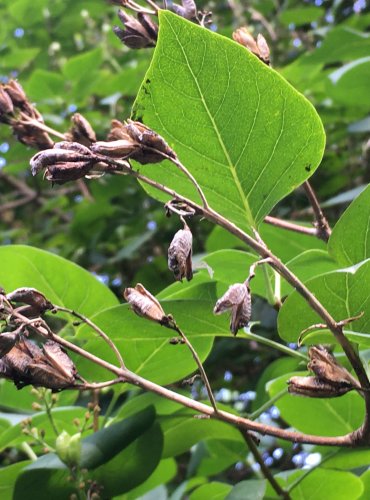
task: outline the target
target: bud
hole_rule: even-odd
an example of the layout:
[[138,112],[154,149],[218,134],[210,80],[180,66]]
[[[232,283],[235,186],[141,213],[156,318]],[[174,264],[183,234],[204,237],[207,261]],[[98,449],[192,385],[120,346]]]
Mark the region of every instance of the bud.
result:
[[61,434],[57,437],[55,445],[56,452],[61,461],[70,467],[78,465],[80,460],[81,452],[81,434],[79,433],[75,434],[71,437],[64,429]]
[[229,287],[229,288],[226,292],[217,302],[214,309],[214,314],[221,314],[231,309],[230,331],[235,335],[237,334],[238,330],[248,325],[251,318],[251,296],[249,287],[244,283],[242,284],[235,284]]
[[323,346],[319,345],[310,347],[309,352],[308,352],[310,360],[307,366],[319,379],[332,385],[356,388],[360,388],[359,382],[349,373],[347,369],[340,365],[332,354],[327,351]]
[[156,298],[146,290],[142,284],[138,283],[134,288],[126,288],[124,291],[124,299],[130,304],[133,311],[138,315],[147,319],[157,322],[162,325],[166,326],[170,324],[171,320],[171,316],[166,316],[160,304]]
[[123,11],[119,10],[117,15],[124,26],[125,30],[122,30],[119,26],[114,26],[113,30],[117,37],[128,47],[132,49],[138,49],[150,47],[154,47],[156,44],[158,30],[158,26],[145,14],[139,12],[137,19]]
[[73,125],[71,129],[69,134],[72,140],[78,142],[76,143],[81,143],[86,146],[90,145],[96,141],[96,134],[88,120],[79,113],[75,113],[71,118]]
[[238,43],[242,45],[251,52],[255,55],[263,62],[269,65],[270,61],[270,50],[266,40],[262,34],[258,34],[256,41],[244,26],[233,32],[233,39]]
[[317,377],[309,376],[305,377],[295,376],[288,381],[288,390],[291,394],[309,397],[320,398],[330,398],[342,396],[353,389],[353,387],[342,387],[336,386],[321,380]]
[[181,6],[177,4],[172,4],[171,10],[180,16],[190,20],[196,18],[197,14],[197,8],[195,3],[194,0],[181,0],[182,6]]
[[168,250],[168,267],[174,274],[174,276],[177,281],[181,281],[185,277],[189,282],[193,278],[192,267],[192,234],[188,226],[186,224],[183,229],[178,231],[175,235]]
[[33,288],[19,288],[10,293],[6,295],[7,301],[18,303],[25,304],[29,306],[22,309],[22,314],[28,317],[37,317],[49,310],[53,308],[53,304],[40,292]]

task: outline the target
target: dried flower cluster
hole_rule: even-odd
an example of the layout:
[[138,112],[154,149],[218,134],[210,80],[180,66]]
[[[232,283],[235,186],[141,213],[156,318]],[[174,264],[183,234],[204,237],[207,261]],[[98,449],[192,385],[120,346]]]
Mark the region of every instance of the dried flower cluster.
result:
[[341,396],[354,389],[360,390],[360,384],[345,368],[338,363],[333,355],[327,351],[324,347],[320,346],[312,346],[309,350],[309,356],[310,360],[307,366],[315,375],[304,377],[296,376],[291,378],[288,382],[288,389],[291,394],[320,398],[328,398]]
[[5,84],[0,84],[0,123],[4,123],[11,126],[13,133],[20,142],[28,146],[34,147],[38,149],[45,149],[53,147],[53,142],[47,133],[36,126],[44,123],[42,116],[29,101],[20,84],[15,80],[11,80]]
[[260,60],[268,65],[270,64],[270,50],[265,38],[264,38],[262,34],[258,34],[256,41],[245,26],[236,30],[233,34],[233,39],[237,42],[242,45],[251,52],[259,58]]
[[0,296],[1,301],[0,318],[4,324],[3,331],[0,335],[0,376],[12,380],[19,389],[29,384],[49,388],[55,391],[74,386],[77,376],[77,371],[72,361],[56,342],[49,340],[43,344],[41,348],[33,341],[28,338],[33,331],[32,325],[37,323],[48,336],[48,330],[42,316],[54,306],[41,292],[33,288],[19,288],[7,294],[3,290]]
[[238,284],[231,285],[226,292],[217,302],[214,308],[214,314],[221,314],[228,311],[231,311],[230,328],[231,332],[236,335],[239,329],[247,326],[251,318],[251,295],[249,287],[246,283],[236,283]]

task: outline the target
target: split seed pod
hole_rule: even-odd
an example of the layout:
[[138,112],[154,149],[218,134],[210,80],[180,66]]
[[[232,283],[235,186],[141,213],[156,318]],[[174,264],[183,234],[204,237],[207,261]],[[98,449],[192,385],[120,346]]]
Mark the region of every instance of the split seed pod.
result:
[[138,283],[134,288],[126,288],[124,291],[124,299],[130,304],[133,311],[140,316],[165,326],[171,322],[171,317],[165,314],[162,307],[157,299],[151,294],[145,288],[142,284]]
[[6,295],[8,301],[21,304],[25,304],[26,306],[22,308],[21,313],[28,317],[37,317],[47,311],[53,308],[53,304],[40,292],[33,288],[19,288],[10,293]]
[[154,47],[156,43],[158,31],[158,27],[151,19],[148,15],[141,13],[138,14],[137,18],[128,14],[122,10],[118,10],[118,16],[124,27],[124,30],[117,26],[113,26],[113,30],[117,37],[128,47],[132,49],[138,49],[150,47]]
[[270,50],[266,40],[262,34],[258,34],[256,41],[246,27],[242,27],[233,32],[233,39],[238,43],[244,46],[248,50],[258,57],[261,61],[269,65],[270,61]]
[[236,335],[239,329],[247,326],[251,318],[251,296],[249,287],[244,282],[243,284],[237,283],[238,284],[231,285],[224,295],[218,300],[214,308],[214,314],[221,314],[227,311],[231,311],[230,329],[233,335]]
[[192,234],[188,226],[186,224],[183,229],[178,231],[175,235],[168,250],[168,267],[174,274],[174,276],[177,281],[181,281],[185,277],[189,281],[193,278],[192,265]]
[[324,381],[317,377],[309,376],[305,377],[295,376],[288,381],[288,390],[290,394],[316,398],[330,398],[342,396],[353,389],[353,387],[344,386],[340,387]]

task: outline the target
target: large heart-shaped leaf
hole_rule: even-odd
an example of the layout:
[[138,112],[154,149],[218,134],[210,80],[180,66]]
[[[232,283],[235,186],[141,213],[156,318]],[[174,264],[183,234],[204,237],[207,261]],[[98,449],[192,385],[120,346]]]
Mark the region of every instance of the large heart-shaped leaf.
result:
[[0,260],[1,264],[0,275],[0,285],[8,292],[19,287],[33,287],[44,293],[47,298],[56,305],[69,307],[87,315],[91,315],[103,309],[116,305],[118,301],[114,294],[91,274],[82,268],[67,260],[51,253],[32,247],[19,245],[0,247]]
[[[308,281],[307,285],[311,291],[337,321],[340,321],[364,313],[362,317],[349,325],[356,331],[363,334],[370,333],[370,261],[366,261],[360,265],[343,270],[327,273]],[[280,336],[287,342],[296,342],[303,330],[311,326],[322,322],[321,318],[308,306],[306,302],[298,292],[294,291],[283,304],[278,317],[278,328]],[[331,336],[331,342],[335,338]]]
[[[158,42],[150,68],[147,73],[134,107],[133,117],[145,123],[164,136],[202,187],[211,206],[245,230],[259,223],[277,202],[308,178],[314,172],[321,160],[325,141],[324,131],[320,119],[310,103],[273,70],[269,68],[247,50],[231,40],[195,25],[166,11],[160,11],[160,29]],[[140,171],[186,196],[199,201],[195,188],[181,172],[167,162],[154,166],[140,167]]]
[[330,254],[335,258],[340,265],[347,266],[358,263],[370,257],[370,186],[368,186],[349,206],[336,224],[330,237],[328,246]]

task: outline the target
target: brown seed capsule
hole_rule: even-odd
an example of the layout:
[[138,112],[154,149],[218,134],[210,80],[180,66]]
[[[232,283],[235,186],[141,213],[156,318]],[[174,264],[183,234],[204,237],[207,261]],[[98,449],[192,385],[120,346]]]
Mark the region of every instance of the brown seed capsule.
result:
[[176,158],[176,154],[168,145],[163,138],[150,128],[140,122],[128,120],[126,124],[126,129],[129,136],[140,145],[140,149],[130,156],[135,160],[142,164],[153,163],[163,161],[164,157],[161,153],[172,158]]
[[137,19],[123,11],[119,10],[117,15],[124,26],[124,30],[117,26],[114,26],[113,30],[117,37],[128,47],[134,49],[138,49],[150,47],[154,47],[157,39],[158,28],[156,24],[151,21],[150,17],[142,13],[139,13]]
[[59,164],[63,165],[67,164],[80,163],[85,158],[89,165],[91,165],[93,161],[91,158],[89,160],[89,155],[91,156],[91,152],[82,154],[72,149],[66,149],[58,147],[57,148],[49,149],[37,153],[31,158],[30,162],[32,175],[34,176],[42,170],[50,166],[55,166]]
[[320,398],[330,398],[342,396],[353,389],[353,387],[343,386],[342,387],[331,384],[321,380],[317,377],[307,376],[308,377],[293,376],[288,382],[288,390],[291,394],[309,397]]
[[126,288],[124,291],[124,299],[130,304],[132,309],[136,314],[149,320],[157,322],[162,325],[168,325],[172,321],[170,317],[165,315],[162,307],[157,299],[145,289],[142,284],[138,283],[134,288]]
[[251,52],[255,55],[262,61],[268,65],[269,65],[270,61],[270,50],[266,40],[262,34],[258,34],[256,41],[253,37],[245,27],[243,27],[236,30],[232,35],[234,40],[238,43],[242,45]]
[[53,308],[52,304],[42,293],[37,290],[33,288],[19,288],[10,293],[6,295],[8,301],[22,304],[26,304],[28,307],[22,309],[22,314],[28,317],[36,317]]
[[319,345],[310,347],[309,352],[308,352],[310,360],[307,366],[319,379],[332,385],[360,388],[359,382],[349,373],[347,369],[340,365],[332,354],[327,351],[323,346]]
[[59,184],[63,184],[70,181],[74,181],[81,178],[85,177],[90,171],[92,167],[93,163],[90,161],[84,161],[86,162],[58,163],[48,167],[45,174],[45,178],[53,183]]
[[190,20],[196,18],[197,14],[197,9],[194,0],[181,0],[182,6],[179,5],[174,3],[172,4],[171,9],[174,12],[178,15],[185,18]]
[[36,127],[31,123],[22,123],[14,119],[11,124],[13,132],[16,137],[18,141],[28,146],[42,150],[49,149],[53,147],[54,143],[47,133],[41,130]]
[[70,383],[74,382],[76,375],[77,371],[75,365],[69,357],[57,343],[52,341],[47,341],[43,346],[43,351],[48,361],[53,368],[58,371],[65,380],[69,380]]
[[91,150],[96,153],[108,156],[114,158],[126,158],[131,156],[141,147],[130,139],[120,139],[118,140],[105,142],[103,141],[99,141],[95,143],[91,146]]
[[[2,86],[0,86],[0,116],[12,114],[14,110],[13,103],[10,97],[7,92],[6,92]],[[4,119],[5,121],[5,116]]]
[[239,329],[247,326],[251,318],[251,297],[250,290],[244,282],[243,284],[235,284],[229,287],[225,294],[218,300],[214,308],[214,314],[221,314],[227,311],[231,310],[231,314],[230,329],[233,334],[236,335]]
[[78,142],[61,141],[54,144],[54,149],[58,149],[73,151],[80,154],[81,155],[91,156],[92,154],[90,148]]
[[14,105],[21,108],[25,105],[28,101],[27,97],[21,85],[15,80],[11,80],[6,84],[5,89],[6,91],[10,97]]
[[90,145],[96,141],[96,134],[88,120],[79,113],[75,113],[71,118],[73,125],[69,133],[72,140],[78,142],[76,143],[81,143],[86,146]]
[[0,358],[1,358],[5,355],[13,348],[19,337],[17,333],[13,332],[5,332],[1,334],[0,335]]
[[185,277],[189,282],[193,278],[192,265],[192,234],[188,226],[185,225],[184,229],[178,231],[175,235],[168,250],[168,267],[174,274],[174,276],[177,281],[181,281]]

